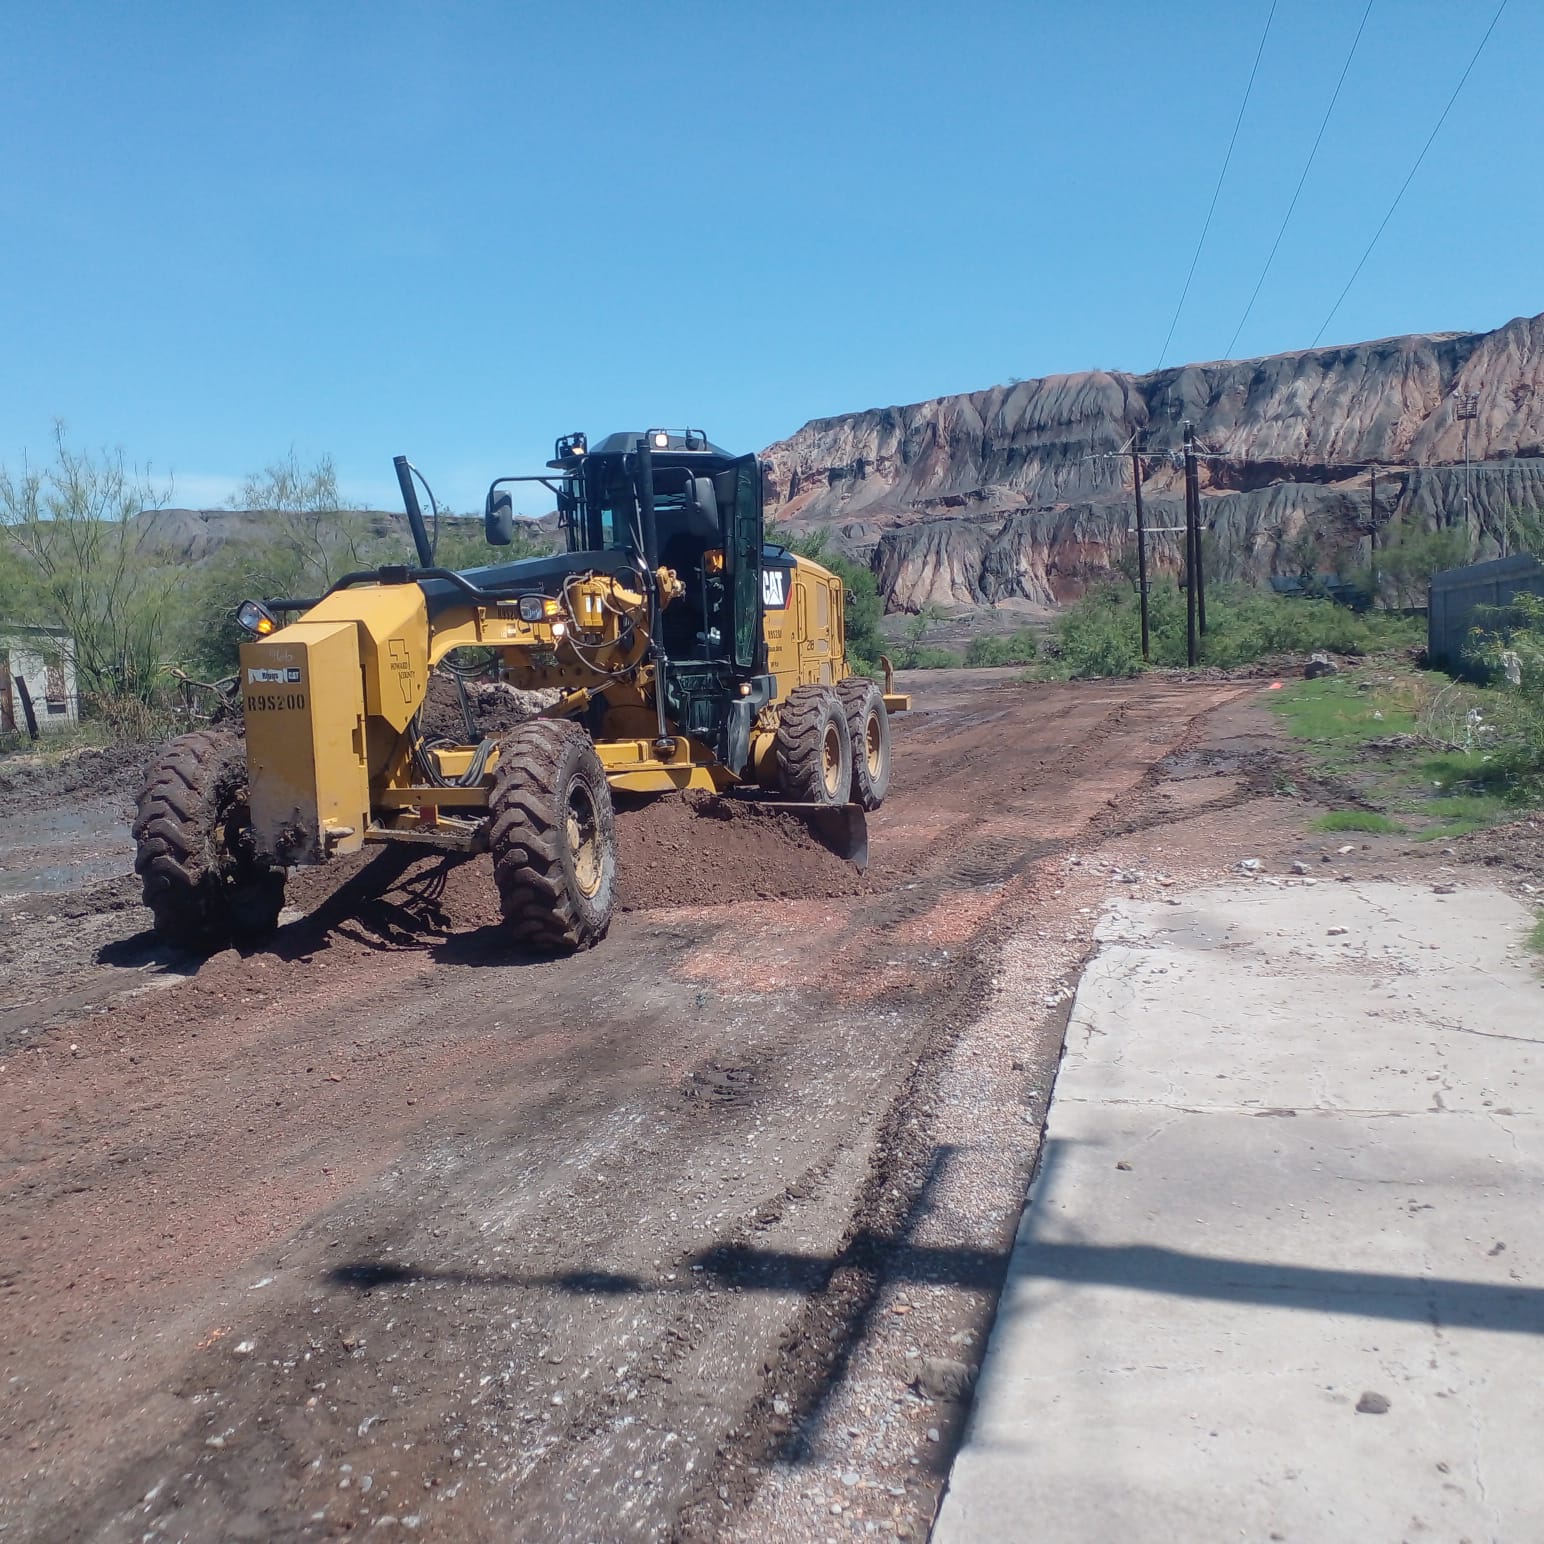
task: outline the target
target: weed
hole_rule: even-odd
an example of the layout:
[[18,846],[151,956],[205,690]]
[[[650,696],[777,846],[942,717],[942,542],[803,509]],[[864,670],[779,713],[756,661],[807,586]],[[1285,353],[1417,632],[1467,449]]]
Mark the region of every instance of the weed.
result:
[[1544,912],[1541,912],[1526,939],[1527,947],[1544,955]]

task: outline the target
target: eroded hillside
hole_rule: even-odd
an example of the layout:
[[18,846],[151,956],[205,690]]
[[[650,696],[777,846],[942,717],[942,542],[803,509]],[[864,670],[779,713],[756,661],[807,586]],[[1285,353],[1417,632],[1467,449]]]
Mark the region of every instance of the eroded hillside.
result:
[[[1363,540],[1370,507],[1368,463],[1378,464],[1378,517],[1434,524],[1463,518],[1463,432],[1454,410],[1455,394],[1474,392],[1479,406],[1471,431],[1473,524],[1480,541],[1495,541],[1504,509],[1544,507],[1544,315],[1482,333],[1421,334],[1246,360],[1191,365],[1140,376],[1098,371],[1028,380],[965,395],[817,420],[767,450],[770,506],[787,526],[829,526],[845,549],[869,557],[892,608],[1016,603],[1047,606],[1076,597],[1091,579],[1106,575],[1130,541],[1130,461],[1113,455],[1140,429],[1152,451],[1177,450],[1187,418],[1214,458],[1201,463],[1207,521],[1216,533],[1223,575],[1255,580],[1298,571],[1305,532],[1331,557]],[[1154,527],[1174,526],[1182,519],[1182,477],[1159,455],[1146,462],[1145,491]],[[1178,563],[1174,536],[1157,537],[1159,566]]]

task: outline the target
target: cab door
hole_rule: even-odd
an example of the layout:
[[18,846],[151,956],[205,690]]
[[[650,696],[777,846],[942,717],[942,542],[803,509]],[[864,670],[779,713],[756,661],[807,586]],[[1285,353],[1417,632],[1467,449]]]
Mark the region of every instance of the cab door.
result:
[[731,482],[732,497],[725,522],[728,549],[726,554],[732,613],[731,659],[737,670],[760,675],[765,669],[765,645],[762,621],[762,589],[761,558],[763,535],[762,475],[758,459],[752,454],[734,461],[726,471],[725,482]]

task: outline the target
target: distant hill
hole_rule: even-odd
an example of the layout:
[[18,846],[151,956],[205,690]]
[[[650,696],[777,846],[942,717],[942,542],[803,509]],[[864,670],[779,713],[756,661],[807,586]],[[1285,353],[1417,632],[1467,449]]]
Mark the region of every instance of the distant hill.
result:
[[[198,567],[230,542],[257,545],[283,536],[286,518],[272,511],[167,508],[144,511],[136,518],[147,546],[170,560]],[[358,523],[370,545],[399,551],[401,562],[413,561],[413,544],[405,515],[399,512],[369,510],[345,512],[348,520]],[[482,519],[465,516],[443,516],[441,531],[480,538]],[[555,514],[528,523],[556,549],[560,545]],[[500,549],[488,547],[486,561],[496,561]]]
[[[1305,531],[1318,538],[1328,562],[1362,544],[1369,507],[1367,462],[1378,462],[1379,517],[1431,524],[1463,518],[1462,428],[1453,409],[1455,392],[1476,393],[1479,412],[1471,427],[1473,524],[1476,537],[1494,551],[1504,508],[1544,509],[1544,316],[1515,320],[1490,333],[1421,334],[1244,360],[1188,365],[1146,375],[1096,371],[1022,381],[964,395],[816,420],[767,449],[769,510],[792,529],[828,527],[842,548],[870,562],[891,609],[988,605],[1037,610],[1072,600],[1131,547],[1130,461],[1112,456],[1139,429],[1152,450],[1178,449],[1186,418],[1216,459],[1200,464],[1206,518],[1217,535],[1222,576],[1257,581],[1298,572],[1297,548]],[[1144,489],[1152,526],[1183,522],[1180,472],[1160,458],[1147,461]],[[1156,537],[1161,567],[1178,567],[1178,537]]]

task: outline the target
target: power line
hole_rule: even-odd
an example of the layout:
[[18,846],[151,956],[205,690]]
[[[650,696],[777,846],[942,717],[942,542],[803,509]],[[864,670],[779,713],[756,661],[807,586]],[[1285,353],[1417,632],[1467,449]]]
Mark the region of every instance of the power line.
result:
[[1270,251],[1239,322],[1224,354],[1224,358],[1231,358],[1234,346],[1251,312],[1279,248],[1325,133],[1331,115],[1336,104],[1373,5],[1373,0],[1367,0],[1360,22],[1352,41],[1311,149]]
[[1310,345],[1316,346],[1350,290],[1420,167],[1506,7],[1508,0],[1500,0],[1498,7],[1430,134],[1352,273]]
[[1202,249],[1207,235],[1251,93],[1278,0],[1272,0],[1266,22],[1236,119],[1203,226],[1178,303],[1164,343],[1157,369],[1161,370],[1191,284]]

